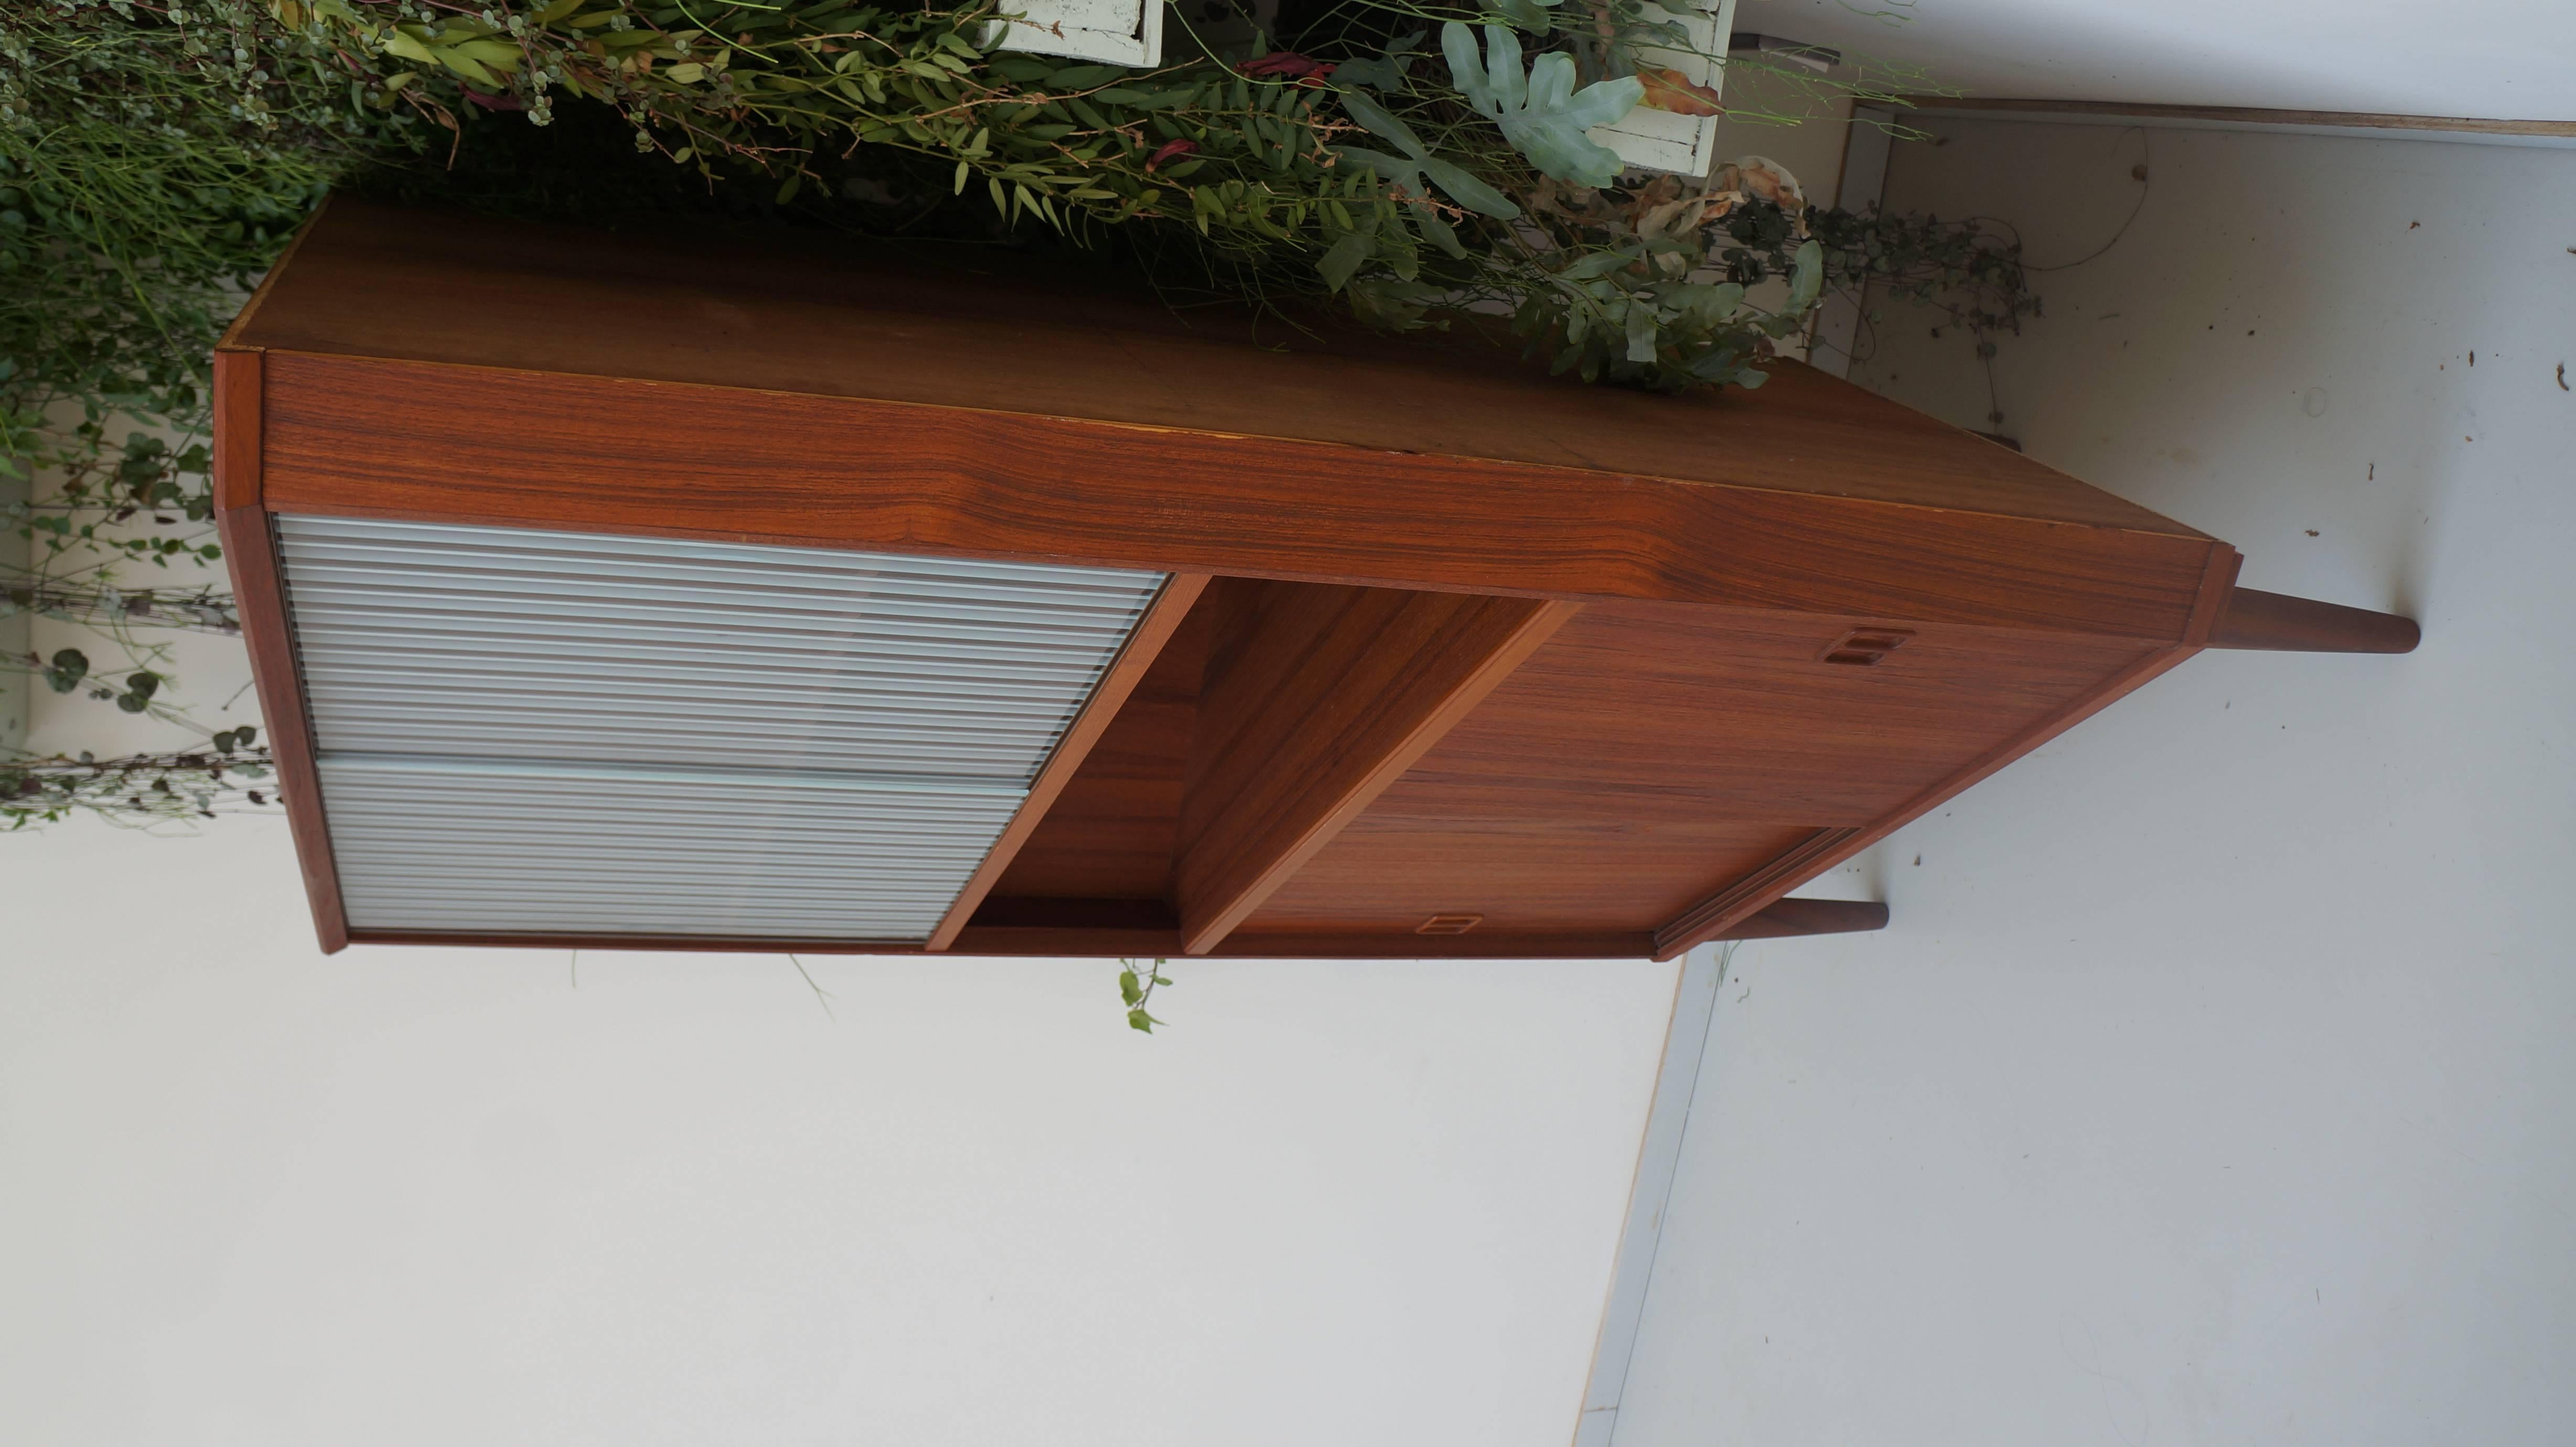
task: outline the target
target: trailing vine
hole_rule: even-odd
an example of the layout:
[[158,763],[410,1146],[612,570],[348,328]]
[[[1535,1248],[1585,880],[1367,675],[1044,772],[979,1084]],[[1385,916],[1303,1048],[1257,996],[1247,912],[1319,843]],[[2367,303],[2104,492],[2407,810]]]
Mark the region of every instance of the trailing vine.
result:
[[[100,643],[0,659],[51,689],[185,726],[167,651],[150,630],[238,631],[213,535],[207,448],[208,352],[250,284],[339,173],[406,142],[369,122],[309,55],[231,44],[239,27],[103,6],[17,7],[0,20],[0,520],[27,555],[0,568],[0,612],[77,624]],[[89,756],[0,756],[0,819],[13,829],[87,812],[125,825],[162,826],[271,800],[266,751],[252,728],[212,734],[204,749],[102,760]]]
[[1147,1013],[1147,1007],[1155,990],[1173,983],[1161,972],[1167,960],[1158,957],[1147,966],[1131,958],[1121,960],[1118,984],[1129,1027],[1135,1031],[1151,1034],[1155,1026],[1167,1023]]
[[74,757],[21,757],[0,762],[0,819],[12,831],[85,813],[122,826],[147,828],[199,822],[246,805],[255,809],[273,802],[272,761],[254,726],[216,733],[206,749],[98,760],[85,753]]
[[2042,299],[2030,291],[2019,239],[1974,219],[1950,223],[1933,216],[1821,211],[1810,212],[1813,233],[1824,249],[1826,271],[1851,286],[1872,285],[1879,300],[1903,301],[1930,310],[1972,335],[1978,360],[1989,363],[1998,351],[1998,336],[2020,334],[2024,320],[2043,314]]

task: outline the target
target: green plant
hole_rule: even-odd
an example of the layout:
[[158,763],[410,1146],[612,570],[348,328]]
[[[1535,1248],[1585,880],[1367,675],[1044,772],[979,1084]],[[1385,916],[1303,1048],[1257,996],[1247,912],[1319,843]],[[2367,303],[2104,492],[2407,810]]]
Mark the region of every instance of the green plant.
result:
[[2030,291],[2019,239],[1978,218],[1951,223],[1929,215],[1856,214],[1822,210],[1810,213],[1814,233],[1823,251],[1827,271],[1854,288],[1874,282],[1882,299],[1903,301],[1932,310],[1974,336],[1976,357],[1987,363],[1996,355],[2000,334],[2019,334],[2024,320],[2044,314],[2042,300]]
[[[17,512],[15,520],[51,554],[94,553],[158,563],[212,559],[202,531],[119,537],[113,527],[146,512],[176,514],[160,527],[208,522],[203,441],[207,352],[248,285],[346,164],[380,151],[388,139],[355,114],[322,51],[284,36],[249,36],[247,6],[216,4],[201,11],[54,1],[0,16],[0,369],[0,473],[23,479],[39,468],[58,472],[56,494]],[[117,418],[146,426],[114,445],[108,435]]]
[[[356,0],[276,0],[276,20],[312,45],[333,47],[375,109],[426,117],[462,138],[476,113],[546,125],[576,101],[608,105],[632,127],[636,151],[692,170],[711,188],[757,186],[775,207],[869,190],[975,196],[1002,226],[1034,225],[1091,244],[1132,228],[1190,239],[1189,261],[1208,286],[1284,305],[1340,294],[1363,321],[1394,328],[1439,324],[1440,311],[1508,310],[1581,375],[1668,388],[1752,381],[1751,364],[1799,324],[1720,287],[1699,286],[1664,265],[1695,243],[1680,229],[1663,236],[1655,260],[1530,215],[1516,200],[1549,178],[1609,186],[1617,163],[1582,133],[1636,105],[1646,88],[1632,76],[1574,86],[1574,57],[1550,50],[1522,69],[1522,46],[1509,26],[1487,25],[1480,52],[1465,7],[1439,16],[1446,73],[1415,63],[1424,29],[1392,33],[1415,10],[1390,3],[1365,10],[1387,23],[1350,32],[1368,47],[1331,62],[1280,50],[1241,58],[1202,53],[1150,72],[987,49],[996,4],[920,10],[823,0],[774,5],[737,0],[570,0],[480,9]],[[1392,142],[1399,154],[1353,143],[1365,134]]]
[[1504,137],[1543,175],[1571,184],[1600,187],[1616,184],[1624,167],[1616,153],[1588,138],[1588,130],[1620,120],[1644,98],[1644,85],[1633,76],[1592,82],[1577,93],[1574,58],[1563,51],[1541,54],[1523,75],[1521,44],[1511,27],[1498,25],[1485,26],[1485,52],[1480,56],[1472,30],[1453,20],[1442,26],[1442,43],[1453,83],[1471,109],[1493,121]]
[[202,583],[180,588],[144,588],[129,590],[94,581],[29,581],[0,586],[0,618],[19,612],[81,624],[99,632],[137,626],[237,635],[241,629],[232,595],[214,583]]
[[273,801],[272,761],[266,747],[258,745],[256,727],[218,732],[205,750],[129,756],[98,761],[86,753],[71,757],[21,757],[0,762],[0,819],[10,831],[86,813],[123,826],[148,828],[211,819],[237,805],[264,806]]
[[[1659,389],[1760,384],[1762,361],[1795,337],[1824,288],[1866,278],[1964,296],[1959,316],[1991,331],[2033,311],[2014,260],[1933,226],[1809,210],[1788,178],[1753,163],[1698,181],[1621,174],[1584,131],[1640,102],[1705,114],[1709,99],[1642,49],[1686,45],[1687,0],[1505,1],[1489,7],[1364,0],[1331,9],[1290,49],[1198,46],[1152,72],[991,50],[987,37],[1009,0],[942,6],[821,0],[26,0],[0,15],[0,476],[46,484],[7,512],[33,558],[1,579],[6,608],[92,628],[124,657],[69,648],[4,660],[63,692],[182,722],[166,654],[142,629],[235,627],[214,566],[206,407],[210,347],[293,227],[331,187],[602,224],[651,224],[673,212],[1000,246],[1072,243],[1139,268],[1171,297],[1242,297],[1290,316],[1326,303],[1393,330],[1501,313],[1532,356],[1586,379]],[[230,781],[238,768],[193,774],[184,754],[125,761],[27,761],[17,779],[68,808],[139,797],[103,780]],[[1757,304],[1755,288],[1785,275],[1776,305]]]
[[1148,966],[1140,966],[1134,959],[1122,959],[1118,983],[1130,1029],[1150,1034],[1155,1026],[1167,1023],[1150,1015],[1146,1008],[1156,987],[1171,985],[1172,981],[1161,973],[1166,960],[1158,957]]
[[[343,167],[383,151],[385,140],[353,109],[322,52],[293,44],[242,46],[243,7],[216,5],[193,17],[182,9],[51,3],[0,15],[0,477],[12,495],[0,522],[27,545],[28,561],[0,565],[0,610],[83,624],[124,652],[122,665],[96,666],[80,647],[0,660],[50,686],[178,723],[165,650],[136,634],[141,626],[236,630],[216,574],[206,438],[209,351],[249,285]],[[13,825],[75,806],[162,819],[169,800],[206,794],[227,773],[151,755],[126,761],[18,760]],[[156,785],[134,804],[117,788],[148,775]]]

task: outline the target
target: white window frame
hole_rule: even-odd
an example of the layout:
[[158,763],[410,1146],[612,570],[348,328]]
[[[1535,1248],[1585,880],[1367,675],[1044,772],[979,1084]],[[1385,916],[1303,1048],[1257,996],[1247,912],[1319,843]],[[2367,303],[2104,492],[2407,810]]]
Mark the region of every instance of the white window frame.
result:
[[1161,63],[1164,20],[1164,0],[1007,0],[1010,12],[1020,17],[1000,26],[999,48],[1142,68],[1154,68]]
[[[1589,130],[1589,138],[1615,152],[1628,166],[1704,177],[1712,167],[1718,117],[1690,117],[1640,105],[1619,121]],[[1637,55],[1640,67],[1680,70],[1691,82],[1722,91],[1728,40],[1733,32],[1736,0],[1705,0],[1701,15],[1683,21],[1695,51],[1646,48]]]

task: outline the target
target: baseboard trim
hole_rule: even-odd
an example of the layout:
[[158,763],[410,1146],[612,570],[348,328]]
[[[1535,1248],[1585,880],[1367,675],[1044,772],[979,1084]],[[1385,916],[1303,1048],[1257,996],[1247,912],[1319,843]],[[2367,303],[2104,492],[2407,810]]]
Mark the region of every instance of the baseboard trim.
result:
[[1611,1447],[1684,1138],[1717,999],[1733,946],[1702,946],[1682,956],[1671,1015],[1591,1369],[1573,1438],[1574,1447]]
[[2242,130],[2567,148],[2576,148],[2576,121],[2523,120],[2284,109],[2147,104],[2110,101],[1960,97],[1912,97],[1909,102],[1926,119],[1937,116],[2092,124],[2141,125],[2183,129]]

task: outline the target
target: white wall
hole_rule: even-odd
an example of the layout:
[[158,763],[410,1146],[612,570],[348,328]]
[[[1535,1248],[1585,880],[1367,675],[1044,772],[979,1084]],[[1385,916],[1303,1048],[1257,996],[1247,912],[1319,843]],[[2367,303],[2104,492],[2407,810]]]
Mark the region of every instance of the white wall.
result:
[[1840,47],[1848,54],[1914,67],[1936,84],[1982,97],[2054,98],[2525,119],[2576,120],[2576,8],[2557,0],[2457,0],[2434,6],[2414,0],[1933,0],[1740,0],[1736,28]]
[[[1745,946],[1718,1008],[1617,1447],[1790,1442],[2028,1447],[2089,1443],[2533,1444],[2566,1441],[2576,1392],[2576,736],[2576,669],[2564,636],[2576,609],[2576,395],[2557,386],[2557,364],[2576,365],[2576,153],[2467,145],[2157,131],[2150,193],[2134,229],[2097,262],[2038,278],[2049,315],[1996,362],[2004,411],[2032,454],[2240,545],[2250,585],[2419,615],[2427,641],[2408,658],[2205,654],[1898,836],[1840,885],[1884,888],[1895,922],[1885,935]],[[2113,233],[2134,202],[2138,136],[2086,127],[1949,121],[1947,146],[1899,145],[1889,203],[2018,220],[2036,261],[2074,260]],[[1891,319],[1875,373],[1891,393],[1972,422],[1987,404],[1964,338]]]
[[[153,667],[176,682],[162,697],[179,702],[199,728],[119,712],[115,705],[90,698],[86,687],[61,696],[27,673],[13,670],[0,679],[0,748],[19,747],[40,755],[74,755],[86,749],[101,757],[202,747],[209,734],[260,719],[246,651],[238,638],[150,627],[128,629],[143,651],[130,655],[114,638],[84,625],[21,614],[0,620],[0,651],[51,657],[62,648],[78,649],[90,660],[92,681],[118,687],[134,667]],[[162,567],[130,560],[110,567],[112,581],[129,589],[223,587],[227,581],[223,563],[189,560]],[[124,527],[100,524],[107,536],[153,536],[171,532],[215,543],[214,528],[161,530],[143,517]],[[26,540],[0,536],[0,566],[41,563],[40,550]],[[12,488],[0,478],[0,501],[34,488],[38,496],[55,498],[60,475],[48,473]],[[46,570],[55,576],[78,575],[103,556],[73,553]],[[175,448],[203,438],[184,438],[160,428],[160,435]],[[135,428],[115,420],[108,435],[119,440]]]
[[[2576,1405],[2576,1110],[2571,679],[2563,648],[2576,408],[2553,380],[2576,292],[2570,153],[2158,132],[2139,226],[2098,263],[2045,278],[2051,316],[1998,361],[2003,407],[2034,453],[2245,546],[2250,584],[2421,612],[2429,643],[2407,660],[2218,655],[2198,660],[1913,829],[1837,885],[1894,901],[1887,935],[1749,946],[1725,994],[1623,1420],[1621,1447],[1731,1440],[1932,1443],[2549,1441]],[[0,839],[12,934],[0,970],[0,1419],[26,1444],[261,1442],[1558,1443],[1572,1424],[1673,976],[1669,968],[1595,965],[1187,965],[1156,1039],[1124,1031],[1099,963],[814,960],[837,1023],[780,958],[585,956],[576,992],[560,952],[312,951],[281,828],[249,820],[182,842],[85,829]],[[2089,252],[2129,210],[2134,133],[1951,121],[1952,145],[1899,155],[1893,201],[2016,217],[2042,262]],[[1909,401],[1983,411],[1956,346],[1891,326],[1877,374]]]
[[1844,154],[1851,105],[1847,96],[1818,84],[1806,83],[1800,74],[1741,64],[1729,70],[1724,89],[1730,113],[1718,119],[1712,153],[1720,164],[1756,154],[1769,158],[1796,176],[1809,199],[1820,205],[1833,205]]
[[565,951],[313,950],[282,825],[243,819],[191,840],[149,840],[91,827],[0,839],[10,930],[0,986],[0,1437],[14,1447],[575,1443],[1250,1444],[1560,1443],[1580,1396],[1675,977],[1669,965],[1181,963],[1152,1039],[1128,1031],[1103,962],[807,959],[839,1017],[831,1021],[785,958],[583,954],[576,991]]

